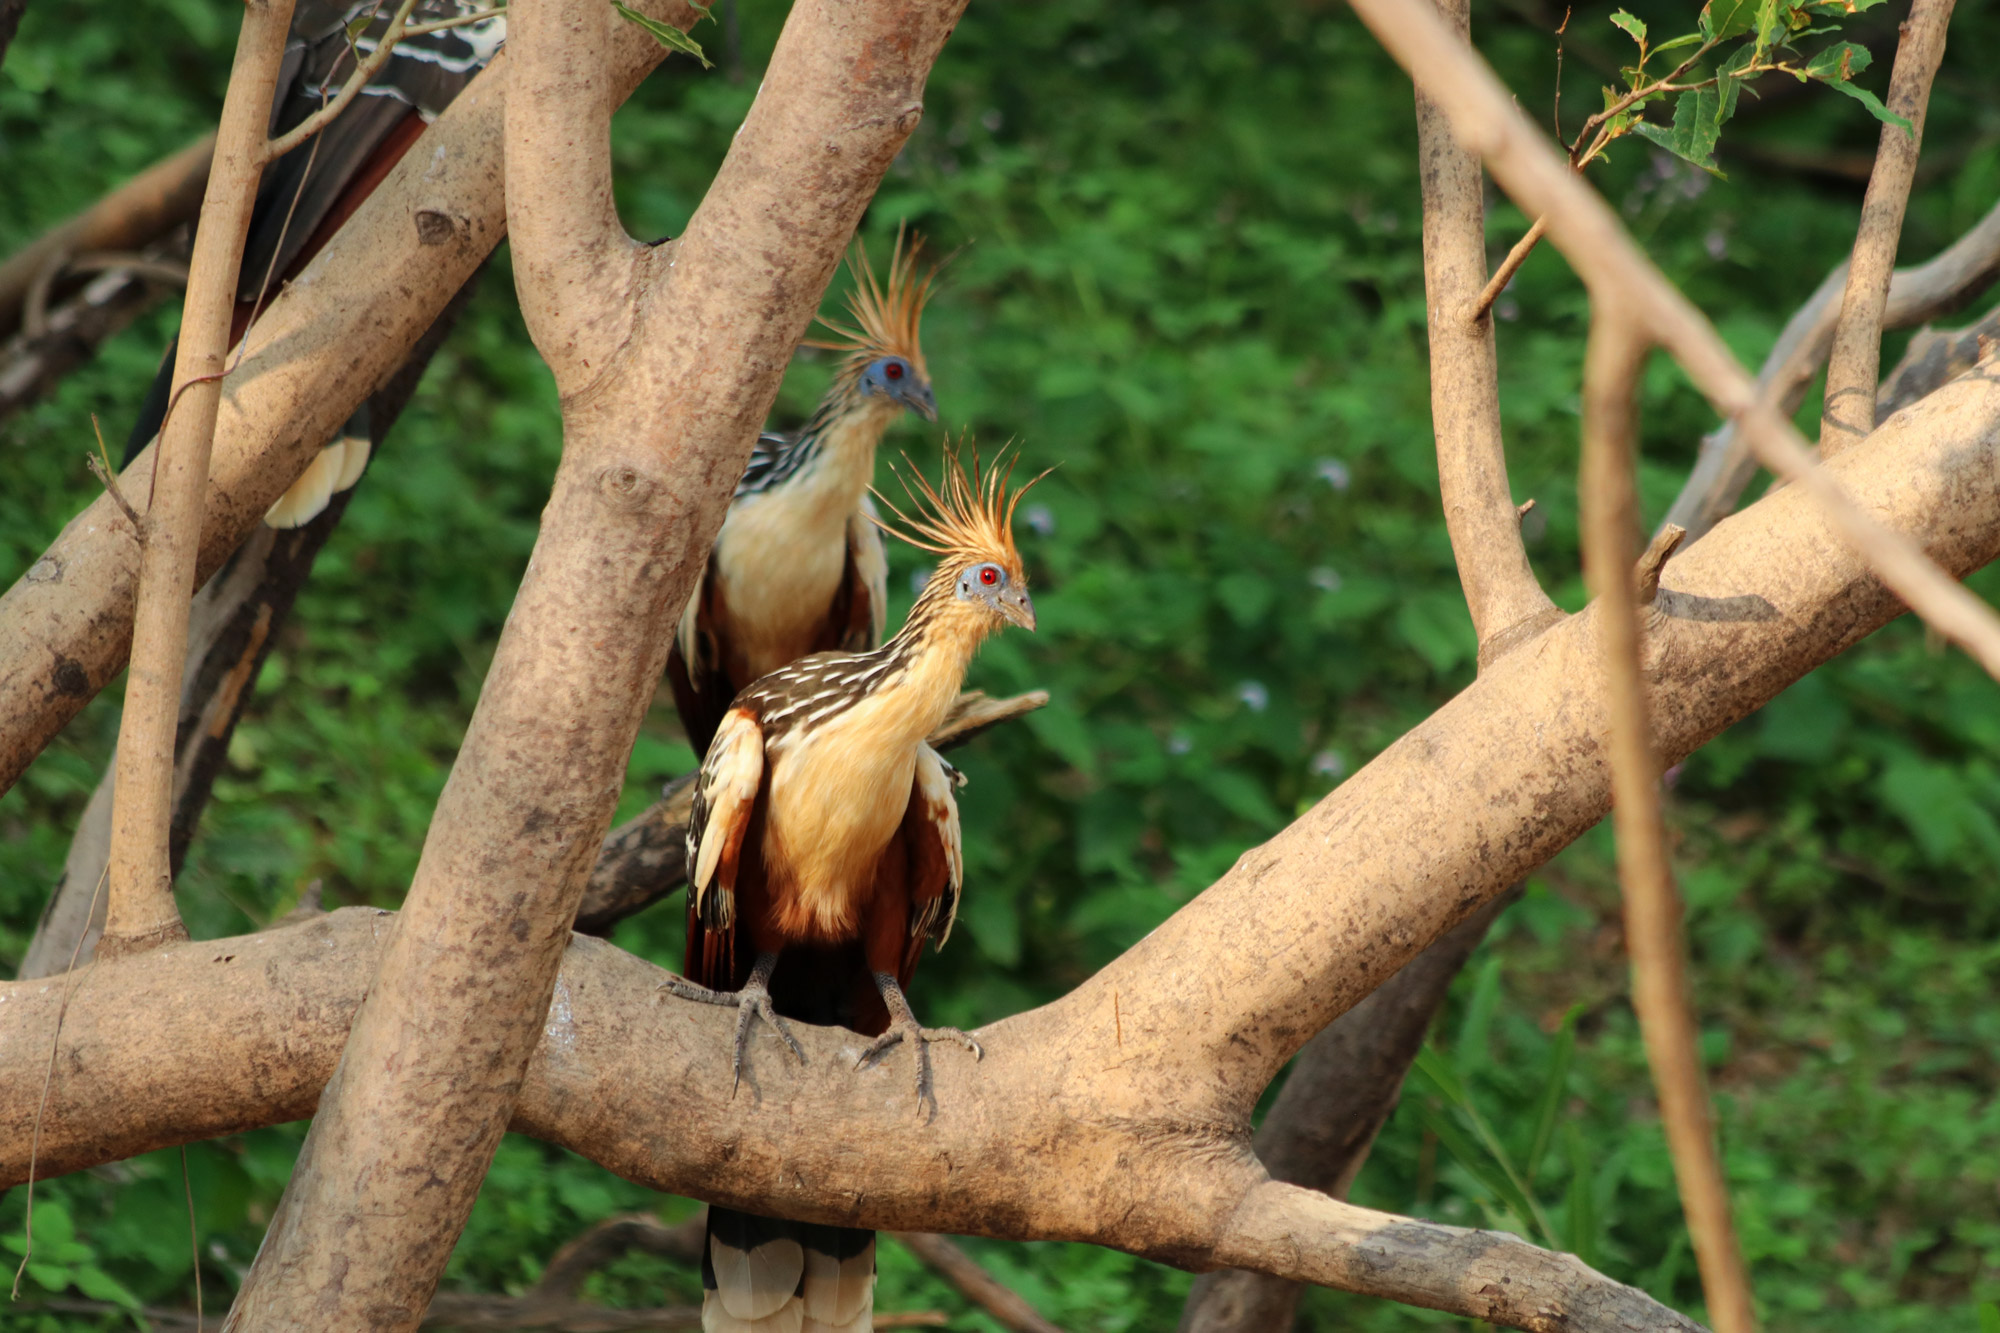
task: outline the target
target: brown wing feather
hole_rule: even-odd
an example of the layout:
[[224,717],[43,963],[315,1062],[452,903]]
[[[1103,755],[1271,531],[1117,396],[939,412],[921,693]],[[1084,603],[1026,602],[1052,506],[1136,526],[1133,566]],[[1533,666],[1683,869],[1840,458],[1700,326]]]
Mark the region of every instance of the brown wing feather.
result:
[[687,833],[688,907],[687,976],[700,984],[728,989],[739,985],[735,940],[738,928],[736,899],[746,836],[752,827],[765,784],[763,733],[755,713],[741,708],[727,712],[699,772]]
[[718,603],[721,593],[710,568],[705,568],[685,612],[668,657],[667,675],[690,746],[698,756],[705,755],[738,689],[728,678],[715,628],[720,620]]
[[926,744],[919,749],[911,799],[899,832],[907,850],[909,915],[906,943],[898,980],[906,986],[914,973],[924,941],[934,938],[941,949],[954,923],[964,877],[959,819],[953,789],[963,778]]

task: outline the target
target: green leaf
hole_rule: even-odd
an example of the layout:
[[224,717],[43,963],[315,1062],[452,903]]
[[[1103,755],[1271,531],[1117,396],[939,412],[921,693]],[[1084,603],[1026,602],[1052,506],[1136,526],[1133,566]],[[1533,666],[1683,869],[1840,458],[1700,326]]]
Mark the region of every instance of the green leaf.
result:
[[2000,1333],[2000,1305],[1993,1302],[1983,1302],[1978,1307],[1979,1333]]
[[611,0],[612,6],[621,17],[645,30],[667,49],[689,55],[698,60],[704,68],[713,68],[713,64],[705,55],[699,43],[677,28],[654,19],[635,10],[618,0]]
[[1567,1194],[1565,1228],[1568,1249],[1587,1264],[1596,1265],[1596,1229],[1594,1199],[1593,1156],[1586,1147],[1581,1130],[1572,1122],[1566,1136],[1570,1170]]
[[1867,49],[1851,42],[1839,42],[1817,53],[1806,65],[1805,72],[1809,78],[1827,82],[1844,82],[1868,68],[1873,58]]
[[1914,137],[1913,125],[1909,120],[1889,110],[1871,91],[1849,82],[1831,82],[1826,85],[1862,103],[1878,121],[1897,126]]
[[1468,1104],[1467,1096],[1450,1058],[1427,1042],[1416,1055],[1414,1068],[1432,1084],[1436,1092],[1454,1105],[1462,1108]]
[[1626,32],[1644,51],[1646,44],[1647,29],[1645,23],[1627,11],[1622,10],[1615,11],[1610,20],[1613,25]]
[[1576,1042],[1575,1024],[1584,1007],[1579,1002],[1566,1013],[1557,1031],[1550,1055],[1549,1063],[1537,1104],[1534,1135],[1525,1162],[1525,1180],[1531,1184],[1535,1181],[1539,1166],[1549,1151],[1566,1088]]
[[141,1309],[141,1303],[135,1295],[113,1277],[95,1265],[79,1268],[73,1275],[74,1285],[87,1296],[95,1300],[111,1302],[132,1310]]
[[[1676,98],[1674,122],[1671,129],[1650,123],[1640,123],[1633,127],[1635,132],[1689,162],[1720,177],[1724,174],[1716,166],[1713,155],[1723,117],[1723,98],[1715,87],[1693,89],[1682,93]],[[1732,90],[1729,104],[1733,110],[1734,95]]]
[[1700,32],[1693,32],[1670,40],[1652,48],[1653,55],[1657,55],[1699,43],[1704,42],[1704,34]]
[[1710,0],[1701,11],[1700,19],[1701,33],[1711,41],[1725,41],[1750,31],[1755,24],[1759,8],[1757,0]]
[[1452,1119],[1423,1100],[1419,1099],[1413,1102],[1420,1118],[1456,1160],[1494,1193],[1495,1197],[1527,1226],[1534,1225],[1534,1211],[1525,1195],[1489,1155],[1481,1151]]

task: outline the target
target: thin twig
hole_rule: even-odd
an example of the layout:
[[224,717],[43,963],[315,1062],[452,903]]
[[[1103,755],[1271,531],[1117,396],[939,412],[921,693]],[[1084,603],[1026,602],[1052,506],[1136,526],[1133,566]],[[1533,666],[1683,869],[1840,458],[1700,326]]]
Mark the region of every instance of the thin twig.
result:
[[99,453],[85,455],[86,466],[103,486],[132,527],[137,538],[143,542],[145,530],[142,519],[123,495],[117,476],[110,464],[97,416],[94,412],[91,417]]
[[273,0],[268,5],[246,5],[195,244],[173,377],[178,386],[155,447],[151,498],[141,551],[128,686],[118,745],[107,920],[97,955],[105,959],[188,936],[171,891],[170,840],[175,743],[186,657],[190,591],[194,584],[208,476],[240,264],[262,165],[266,131],[293,8],[291,0]]
[[965,1250],[945,1236],[930,1233],[890,1232],[891,1239],[956,1286],[966,1297],[982,1307],[1015,1333],[1062,1333],[1061,1329],[1041,1316],[1028,1302],[996,1278]]
[[1819,440],[1821,458],[1829,458],[1874,430],[1883,319],[1906,206],[1916,171],[1931,84],[1942,59],[1953,0],[1912,0],[1909,17],[1903,25],[1889,88],[1888,109],[1910,121],[1908,131],[1890,122],[1881,126],[1876,159],[1864,199],[1839,320],[1829,362]]
[[1349,0],[1377,38],[1446,109],[1462,141],[1476,148],[1498,181],[1523,208],[1548,216],[1550,234],[1596,296],[1627,310],[1647,335],[1671,352],[1721,415],[1738,419],[1762,462],[1811,496],[1842,536],[1860,552],[1883,583],[1929,624],[1973,655],[1989,673],[2000,679],[2000,616],[1938,567],[1912,539],[1877,522],[1856,505],[1827,472],[1814,464],[1796,427],[1758,398],[1756,385],[1705,317],[1668,281],[1637,246],[1607,204],[1575,176],[1562,152],[1532,125],[1487,65],[1462,45],[1428,6],[1411,0]]
[[405,27],[401,35],[405,39],[474,24],[505,15],[508,11],[504,5],[487,9],[447,19]]
[[1538,218],[1531,228],[1509,251],[1471,307],[1467,317],[1469,321],[1478,322],[1485,318],[1500,294],[1504,291],[1546,232],[1546,219]]
[[1633,450],[1637,384],[1647,349],[1642,333],[1611,302],[1595,298],[1583,394],[1584,444],[1580,483],[1585,571],[1596,598],[1611,723],[1610,753],[1618,863],[1624,896],[1626,942],[1632,970],[1632,997],[1659,1097],[1662,1120],[1709,1310],[1717,1333],[1752,1333],[1756,1325],[1748,1278],[1730,1215],[1727,1189],[1717,1153],[1699,1053],[1699,1032],[1686,973],[1681,908],[1667,853],[1660,803],[1660,762],[1653,745],[1642,663],[1642,619],[1633,576],[1638,517]]
[[360,61],[340,91],[330,102],[282,135],[268,141],[263,148],[259,165],[268,165],[318,133],[344,110],[390,59],[398,42],[406,36],[405,24],[417,0],[402,0],[389,25],[366,60]]
[[195,1313],[196,1333],[202,1333],[204,1319],[201,1274],[201,1258],[186,1144],[182,1144],[179,1150],[189,1225],[192,1264],[195,1292]]

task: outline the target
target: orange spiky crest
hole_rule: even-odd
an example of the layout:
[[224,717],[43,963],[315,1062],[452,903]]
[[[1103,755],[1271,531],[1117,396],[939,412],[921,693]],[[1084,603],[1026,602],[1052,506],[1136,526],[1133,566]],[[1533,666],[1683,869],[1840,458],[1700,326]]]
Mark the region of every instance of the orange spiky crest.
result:
[[913,546],[942,556],[935,579],[950,582],[964,568],[989,561],[1001,565],[1017,581],[1025,574],[1010,528],[1022,497],[1053,469],[1046,470],[1018,488],[1010,489],[1009,481],[1019,456],[1004,449],[991,465],[983,466],[974,445],[970,472],[963,463],[960,446],[946,441],[942,487],[934,487],[905,455],[906,468],[896,470],[916,516],[906,513],[879,492],[872,492],[894,517],[895,524],[876,519],[883,530]]
[[821,317],[818,322],[837,336],[833,339],[807,339],[807,346],[848,353],[837,372],[842,379],[858,375],[868,363],[882,356],[898,356],[909,362],[921,379],[929,380],[920,341],[920,320],[937,272],[935,267],[919,274],[916,266],[924,244],[921,237],[911,237],[906,250],[904,225],[899,225],[886,285],[878,282],[861,239],[854,239],[847,262],[856,284],[846,297],[846,305],[858,328]]

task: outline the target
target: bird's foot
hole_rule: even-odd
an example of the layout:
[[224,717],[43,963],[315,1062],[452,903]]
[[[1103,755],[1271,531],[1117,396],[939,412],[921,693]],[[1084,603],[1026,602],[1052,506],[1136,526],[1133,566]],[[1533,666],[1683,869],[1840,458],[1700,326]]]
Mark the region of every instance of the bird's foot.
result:
[[742,989],[734,992],[716,991],[671,974],[659,987],[680,997],[698,1002],[736,1008],[738,1013],[732,1063],[732,1096],[740,1084],[745,1054],[753,1020],[760,1017],[782,1038],[801,1065],[806,1063],[805,1053],[786,1022],[772,1007],[767,984],[768,972],[760,976],[755,972]]
[[857,1060],[855,1068],[860,1069],[873,1062],[892,1047],[907,1040],[914,1049],[917,1067],[916,1084],[918,1117],[923,1118],[927,1104],[934,1118],[937,1103],[932,1090],[932,1075],[928,1044],[939,1042],[954,1044],[970,1052],[975,1060],[983,1058],[983,1049],[975,1039],[961,1030],[953,1028],[925,1028],[907,1011],[892,1019],[889,1029],[873,1040]]

